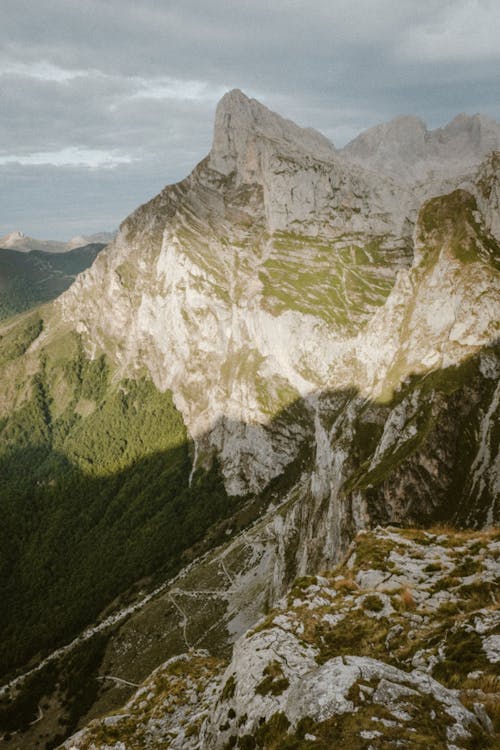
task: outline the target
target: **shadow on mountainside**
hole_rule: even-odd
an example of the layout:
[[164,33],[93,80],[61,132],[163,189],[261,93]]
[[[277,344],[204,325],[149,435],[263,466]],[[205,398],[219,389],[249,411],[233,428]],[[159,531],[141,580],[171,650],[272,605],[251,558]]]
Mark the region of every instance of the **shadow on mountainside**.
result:
[[[440,523],[479,526],[495,519],[494,498],[479,470],[498,454],[498,436],[484,426],[495,392],[495,347],[490,347],[458,366],[408,378],[387,404],[371,402],[351,391],[325,391],[294,402],[265,425],[266,433],[294,441],[292,462],[259,494],[236,498],[227,496],[217,459],[208,471],[197,469],[190,484],[191,446],[168,394],[157,396],[153,384],[122,385],[110,394],[97,385],[98,407],[90,414],[66,423],[67,413],[55,418],[46,385],[35,377],[31,402],[0,424],[1,585],[3,602],[0,618],[2,672],[5,676],[23,665],[36,664],[44,654],[69,641],[97,618],[120,608],[173,575],[201,554],[239,533],[289,492],[303,476],[315,476],[316,488],[301,498],[303,526],[287,552],[284,587],[296,577],[301,546],[323,528],[332,503],[336,508],[337,537],[346,545],[359,527],[359,505],[363,505],[367,523],[421,525]],[[63,683],[55,667],[43,673],[22,701],[4,705],[2,725],[9,730],[27,727],[37,716],[39,699],[59,685],[67,703],[63,736],[70,734],[96,698],[95,676],[109,635],[105,632],[85,644],[75,653]],[[339,550],[323,550],[321,544],[307,556],[311,572],[325,559],[338,560]],[[330,455],[326,465],[314,435],[319,421],[330,443]],[[176,436],[168,450],[154,450],[162,436],[162,413],[170,414],[163,428]],[[231,424],[223,417],[218,428],[233,433],[248,426]],[[120,470],[109,470],[125,456],[127,460]],[[346,455],[342,465],[335,460],[338,449]]]
[[[155,403],[148,421],[144,419],[154,386],[120,393],[118,402],[103,398],[98,409],[70,429],[61,447],[54,447],[60,441],[39,391],[24,414],[21,409],[1,425],[0,481],[2,516],[2,554],[1,579],[4,602],[1,615],[2,674],[28,661],[34,654],[62,643],[88,624],[119,594],[144,577],[165,578],[202,550],[219,542],[230,524],[221,522],[247,507],[264,510],[275,492],[290,487],[300,471],[315,469],[314,415],[318,415],[335,452],[336,445],[349,452],[342,469],[342,485],[336,501],[344,504],[345,537],[354,534],[350,508],[357,493],[363,494],[371,523],[402,523],[422,525],[439,522],[478,526],[486,522],[488,509],[494,501],[485,487],[473,493],[471,468],[479,448],[480,424],[492,400],[496,381],[481,374],[480,357],[495,357],[493,348],[456,366],[409,378],[388,404],[373,403],[358,396],[354,390],[317,393],[293,403],[265,426],[266,433],[293,440],[295,459],[260,495],[232,498],[227,495],[216,459],[208,472],[198,469],[190,485],[190,445],[185,432],[169,450],[150,450],[155,441],[144,432],[171,428],[172,419],[180,419],[178,412],[162,426],[157,410],[175,409],[171,403]],[[106,468],[128,452],[129,464],[117,472]],[[223,434],[246,429],[222,418]],[[496,456],[495,445],[490,445],[488,456]],[[136,453],[129,447],[139,437]],[[256,512],[247,512],[249,522]]]

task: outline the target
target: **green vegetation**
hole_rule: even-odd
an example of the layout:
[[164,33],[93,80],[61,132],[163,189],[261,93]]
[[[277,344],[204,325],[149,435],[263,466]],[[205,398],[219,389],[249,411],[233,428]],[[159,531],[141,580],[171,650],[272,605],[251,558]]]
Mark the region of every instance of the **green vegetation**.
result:
[[378,539],[371,534],[368,533],[359,535],[356,547],[356,563],[359,568],[364,570],[377,569],[390,570],[394,567],[394,563],[388,558],[392,551],[404,551],[404,549],[390,540],[382,540]]
[[384,604],[382,600],[378,595],[374,594],[368,594],[363,600],[363,604],[364,608],[370,611],[375,612],[379,612],[383,610]]
[[25,319],[0,336],[0,367],[5,364],[21,356],[27,350],[30,345],[40,334],[43,328],[43,322],[39,315],[35,314]]
[[279,695],[287,689],[289,685],[289,680],[284,675],[280,662],[273,660],[265,668],[263,672],[263,679],[255,688],[256,692],[261,695],[266,695],[271,694],[275,696]]
[[[486,522],[487,509],[495,501],[486,484],[471,492],[472,477],[471,466],[477,451],[477,438],[482,420],[494,396],[495,379],[482,377],[481,359],[491,356],[493,361],[499,356],[495,346],[485,347],[479,356],[473,356],[454,366],[408,377],[387,403],[375,405],[371,403],[361,410],[356,422],[356,436],[351,455],[353,471],[344,486],[346,492],[363,490],[373,511],[384,524],[390,520],[383,514],[392,488],[397,487],[401,496],[427,498],[427,508],[433,506],[429,516],[418,503],[414,513],[406,519],[414,525],[449,522],[467,524],[473,515],[477,524]],[[407,410],[407,420],[397,439],[373,463],[373,450],[381,439],[385,421],[390,413],[403,402],[402,410]],[[442,472],[431,473],[423,465],[422,456],[435,457],[446,454]],[[493,455],[499,449],[500,431],[492,429],[491,450]],[[416,411],[411,407],[411,402],[420,404]]]
[[358,237],[333,239],[324,237],[312,237],[290,232],[275,232],[272,238],[273,250],[270,257],[266,260],[260,273],[266,304],[272,313],[279,314],[287,310],[293,310],[318,317],[333,325],[338,326],[353,334],[386,299],[393,286],[397,269],[408,264],[410,256],[406,248],[394,248],[385,237],[378,237],[361,246]]
[[68,288],[77,274],[88,268],[104,245],[100,244],[91,244],[65,253],[53,253],[35,250],[28,253],[4,248],[0,249],[0,320],[29,309],[39,304],[52,300]]
[[[441,750],[446,750],[447,744],[446,729],[452,721],[439,704],[430,696],[411,696],[411,702],[405,703],[405,711],[417,721],[418,731],[413,731],[414,722],[408,722],[408,726],[401,722],[396,722],[391,712],[383,706],[371,703],[361,704],[355,713],[346,712],[323,722],[318,722],[309,717],[304,717],[294,730],[290,730],[290,722],[284,713],[278,712],[262,723],[254,735],[246,735],[230,740],[226,747],[247,750],[261,749],[268,750],[329,750],[333,747],[344,747],[350,750],[365,750],[369,747],[375,750],[383,750],[400,747],[402,743],[410,750],[427,750],[431,747]],[[487,742],[488,738],[479,729],[476,733],[479,743]],[[489,747],[489,744],[476,744],[477,748]],[[363,736],[362,732],[369,732],[368,736]]]
[[230,675],[225,684],[222,690],[221,695],[222,700],[227,700],[233,697],[235,692],[236,686],[235,675]]
[[359,613],[355,616],[346,618],[333,627],[320,623],[316,626],[316,636],[320,651],[317,660],[321,665],[330,659],[340,655],[356,653],[361,656],[373,656],[385,653],[385,640],[388,628],[386,618],[376,619],[367,615]]
[[436,562],[432,562],[425,566],[424,571],[424,572],[428,573],[432,573],[441,571],[442,569],[442,564],[438,561]]
[[420,212],[419,219],[421,238],[427,247],[423,265],[430,265],[435,255],[434,250],[440,249],[445,245],[453,255],[463,263],[471,263],[481,261],[492,265],[500,270],[500,257],[498,251],[498,244],[493,236],[486,232],[476,217],[478,209],[476,201],[473,195],[462,189],[458,189],[449,194],[437,197],[427,202]]
[[94,750],[98,747],[119,745],[124,746],[129,750],[142,750],[148,747],[170,747],[169,740],[183,730],[185,738],[197,738],[206,714],[197,712],[195,716],[178,719],[178,711],[185,704],[186,696],[195,686],[202,691],[225,665],[213,657],[196,654],[184,655],[155,671],[144,684],[143,692],[130,700],[132,708],[120,714],[112,713],[113,721],[97,719],[90,724],[84,738],[78,743],[82,750]]
[[52,663],[29,677],[22,692],[14,699],[7,695],[0,698],[0,725],[4,731],[25,731],[37,717],[39,707],[48,696],[55,693],[60,707],[60,717],[61,733],[49,746],[56,747],[68,734],[76,729],[78,720],[94,703],[100,684],[94,679],[106,646],[106,636],[100,634],[80,644],[66,661],[64,672],[59,671],[56,664]]
[[454,576],[462,577],[466,577],[480,573],[482,569],[482,564],[480,560],[475,559],[470,556],[467,556],[461,560],[461,561],[456,567],[453,572]]
[[[29,398],[0,423],[0,583],[3,599],[0,617],[0,672],[7,673],[26,662],[37,653],[48,651],[73,637],[83,627],[92,622],[107,605],[139,579],[153,579],[174,573],[181,565],[188,548],[200,541],[215,522],[235,512],[236,506],[226,493],[216,464],[209,473],[197,472],[189,486],[191,466],[189,442],[180,413],[175,409],[170,393],[160,393],[148,379],[113,382],[107,361],[102,357],[90,361],[85,357],[78,337],[72,334],[48,346],[40,356],[38,372],[29,378]],[[0,343],[0,362],[22,354],[41,329],[41,320],[34,316],[8,332]]]
[[449,687],[454,688],[461,688],[467,674],[475,670],[485,669],[490,666],[482,645],[481,637],[469,627],[458,627],[451,632],[447,634],[444,659],[437,664],[433,673],[434,677]]

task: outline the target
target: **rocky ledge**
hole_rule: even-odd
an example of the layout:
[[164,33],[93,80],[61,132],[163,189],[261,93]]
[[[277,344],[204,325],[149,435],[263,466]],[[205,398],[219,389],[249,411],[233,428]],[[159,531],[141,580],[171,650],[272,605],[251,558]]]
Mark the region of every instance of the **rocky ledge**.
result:
[[173,658],[154,672],[119,713],[94,721],[62,746],[65,750],[214,749],[287,748],[291,750],[325,750],[334,746],[371,750],[391,748],[440,748],[451,750],[495,747],[500,726],[499,696],[500,620],[497,597],[500,539],[498,532],[468,532],[381,528],[359,534],[341,565],[334,570],[299,579],[278,606],[236,642],[230,664],[198,650]]

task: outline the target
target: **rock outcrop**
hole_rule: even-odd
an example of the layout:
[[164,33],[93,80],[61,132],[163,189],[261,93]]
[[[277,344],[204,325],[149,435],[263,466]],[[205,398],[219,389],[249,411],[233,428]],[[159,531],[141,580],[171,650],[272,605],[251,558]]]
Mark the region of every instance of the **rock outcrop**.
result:
[[440,747],[449,749],[492,746],[498,726],[496,671],[500,657],[499,616],[495,595],[498,542],[494,534],[458,534],[381,528],[359,536],[343,565],[330,572],[299,579],[277,607],[236,642],[229,665],[200,651],[186,654],[157,669],[119,713],[97,721],[64,744],[65,750],[122,750],[129,747],[218,750],[224,748],[327,748],[335,741],[351,748]]
[[481,114],[470,115],[459,114],[446,126],[429,131],[424,122],[416,116],[400,116],[388,122],[369,129],[358,136],[344,147],[341,152],[349,161],[353,161],[369,169],[389,175],[409,183],[427,180],[441,180],[445,177],[456,177],[461,175],[469,168],[473,168],[491,152],[500,150],[500,126],[494,119]]

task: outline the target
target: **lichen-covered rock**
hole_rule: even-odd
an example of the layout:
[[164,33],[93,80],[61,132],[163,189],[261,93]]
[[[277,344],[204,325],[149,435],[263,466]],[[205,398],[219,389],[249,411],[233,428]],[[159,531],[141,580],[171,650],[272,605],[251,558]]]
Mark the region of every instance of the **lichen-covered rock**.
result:
[[116,750],[136,748],[188,748],[203,750],[222,750],[226,748],[293,748],[297,750],[325,750],[337,742],[353,750],[406,747],[414,750],[431,747],[453,750],[493,746],[500,728],[498,671],[496,643],[500,622],[497,599],[499,541],[496,532],[468,533],[381,528],[359,535],[345,562],[333,571],[298,579],[278,607],[236,642],[229,664],[195,652],[171,661],[154,673],[124,709],[106,720],[96,722],[63,745],[68,750]]

